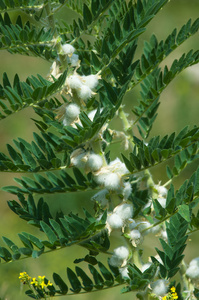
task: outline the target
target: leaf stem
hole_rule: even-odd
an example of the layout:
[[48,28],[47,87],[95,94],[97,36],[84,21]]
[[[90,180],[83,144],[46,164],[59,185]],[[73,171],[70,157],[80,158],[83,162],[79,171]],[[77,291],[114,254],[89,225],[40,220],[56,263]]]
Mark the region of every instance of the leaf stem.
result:
[[56,26],[55,20],[54,18],[54,14],[51,9],[51,5],[50,0],[47,0],[45,7],[49,24],[52,29],[54,32],[54,36],[56,43],[55,42],[55,47],[57,51],[61,65],[61,66],[64,71],[67,67],[68,66],[67,59],[66,55],[62,55],[60,54],[62,51],[61,38],[58,33]]

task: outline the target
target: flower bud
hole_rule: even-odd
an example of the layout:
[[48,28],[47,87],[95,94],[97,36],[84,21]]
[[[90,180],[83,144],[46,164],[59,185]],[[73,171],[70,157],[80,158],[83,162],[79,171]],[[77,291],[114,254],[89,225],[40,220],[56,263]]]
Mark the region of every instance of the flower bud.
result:
[[118,229],[123,227],[123,221],[121,217],[115,213],[112,214],[107,217],[107,222],[111,230],[114,229]]
[[67,44],[62,45],[62,50],[63,54],[68,55],[72,55],[74,53],[75,49],[72,45],[65,43]]
[[87,163],[87,167],[92,171],[94,172],[99,170],[102,166],[103,165],[103,161],[101,156],[93,153],[94,154],[90,154],[88,157]]
[[120,219],[126,220],[132,217],[133,213],[133,208],[132,204],[122,203],[124,204],[121,204],[116,207],[115,206],[114,213],[120,216],[122,218]]
[[78,117],[80,113],[80,109],[78,105],[72,103],[68,105],[67,106],[65,112],[65,117],[70,119],[74,120]]
[[167,293],[168,289],[168,284],[166,280],[161,279],[159,280],[158,280],[152,283],[151,285],[153,293],[158,296],[163,296]]

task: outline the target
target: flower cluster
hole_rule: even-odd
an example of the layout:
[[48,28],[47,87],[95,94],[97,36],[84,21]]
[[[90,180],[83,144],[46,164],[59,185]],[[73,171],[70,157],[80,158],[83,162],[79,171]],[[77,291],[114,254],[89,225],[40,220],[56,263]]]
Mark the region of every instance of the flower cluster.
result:
[[162,298],[162,300],[174,300],[178,299],[178,295],[176,291],[176,289],[173,285],[170,289],[170,293],[169,293]]
[[127,262],[129,255],[129,251],[127,247],[121,246],[115,249],[114,250],[113,254],[110,259],[109,261],[110,265],[114,266],[115,267],[124,267],[127,263]]
[[151,282],[151,286],[153,294],[157,295],[158,296],[162,296],[166,294],[168,290],[168,283],[167,281],[163,279],[160,279],[156,281],[152,283]]
[[52,286],[52,284],[49,280],[45,279],[45,276],[38,276],[37,280],[35,277],[31,278],[26,272],[22,272],[21,274],[20,272],[19,278],[22,283],[25,284],[33,285],[35,287],[42,289],[46,288],[44,287]]
[[39,288],[44,289],[45,287],[52,286],[52,284],[49,280],[45,280],[45,276],[38,276],[37,280],[35,277],[34,277],[30,283],[30,284],[34,285],[34,286]]
[[189,263],[188,269],[187,267],[186,273],[187,277],[194,281],[199,282],[199,257],[198,257],[194,259]]
[[[123,176],[129,173],[124,163],[121,162],[119,158],[114,159],[116,160],[110,162],[108,165],[104,166],[97,171],[94,175],[94,178],[97,183],[102,186],[103,186],[109,190],[114,191],[118,191],[123,187],[121,186],[125,187],[123,184]],[[131,188],[129,188],[129,189],[131,193]],[[126,192],[125,192],[126,194],[128,193]]]
[[[66,126],[70,125],[74,126],[75,122],[79,122],[78,117],[80,113],[80,105],[86,103],[84,102],[96,94],[93,90],[97,87],[99,79],[101,78],[99,74],[82,75],[82,76],[77,73],[77,69],[80,67],[80,63],[79,56],[73,52],[77,51],[71,44],[65,44],[61,46],[60,56],[64,55],[69,67],[69,74],[66,79],[65,83],[65,87],[67,94],[71,95],[72,102],[62,106],[66,109],[65,110],[62,117],[63,121],[63,125]],[[49,78],[51,81],[53,77],[57,79],[63,73],[60,69],[61,66],[59,58],[58,60],[54,61],[51,68]],[[59,109],[62,111],[62,108]]]
[[31,277],[25,272],[21,272],[19,276],[20,281],[24,284],[29,283],[31,279]]

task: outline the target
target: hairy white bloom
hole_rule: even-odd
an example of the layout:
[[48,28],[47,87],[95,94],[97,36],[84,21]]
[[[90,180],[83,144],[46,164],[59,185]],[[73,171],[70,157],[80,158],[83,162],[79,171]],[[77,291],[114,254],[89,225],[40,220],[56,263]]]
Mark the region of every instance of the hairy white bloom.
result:
[[163,296],[167,293],[168,289],[168,284],[166,280],[161,279],[159,280],[158,280],[152,283],[151,285],[153,293],[158,296]]
[[[62,74],[60,72],[59,65],[57,63],[57,61],[54,61],[51,67],[50,68],[50,72],[49,77],[51,75],[56,78],[60,77],[58,76]],[[52,77],[49,78],[52,80]]]
[[[140,231],[142,231],[151,226],[151,224],[150,223],[146,221],[141,221],[143,222],[139,222],[138,221],[137,226]],[[143,232],[144,235],[149,233],[150,231],[150,229]]]
[[108,166],[109,166],[109,170],[113,172],[115,172],[121,175],[121,176],[126,174],[129,173],[129,172],[124,163],[121,162],[119,158],[114,159],[116,160],[110,162]]
[[[120,188],[121,184],[121,180],[120,175],[119,177],[117,173],[113,173],[107,172],[106,173],[100,172],[102,173],[97,176],[95,176],[95,179],[98,184],[103,185],[109,190],[118,190]],[[103,169],[103,168],[104,167],[100,168]]]
[[80,168],[84,168],[86,164],[88,157],[87,152],[84,150],[80,148],[75,150],[74,150],[71,154],[70,158],[71,162],[72,165]]
[[135,229],[131,230],[129,234],[130,240],[133,246],[136,247],[140,244],[142,243],[143,239],[143,238],[139,230]]
[[159,196],[164,197],[168,196],[167,195],[167,193],[168,191],[166,187],[158,185],[155,185],[155,189],[156,189],[159,195]]
[[70,119],[74,120],[79,116],[80,112],[80,107],[77,105],[72,103],[66,106],[65,114],[65,117]]
[[199,281],[199,257],[198,257],[194,259],[190,262],[189,266],[186,271],[186,275],[190,278],[196,281]]
[[115,249],[114,250],[114,255],[115,255],[119,258],[123,260],[127,259],[129,255],[129,251],[127,247],[123,246],[121,246]]
[[126,220],[132,217],[133,212],[133,208],[132,204],[123,203],[125,204],[121,204],[116,207],[115,208],[113,212],[118,215],[124,220]]
[[166,198],[158,197],[157,200],[164,209],[166,206]]
[[123,227],[123,221],[121,217],[115,213],[108,215],[107,220],[108,225],[110,228],[110,230],[114,229],[118,229]]
[[120,247],[119,247],[115,249],[114,248],[114,252],[112,256],[109,261],[110,265],[117,267],[122,267],[126,265],[128,257],[129,257],[129,252],[128,248],[127,248],[123,246],[122,246]]
[[124,197],[124,200],[127,200],[131,194],[132,192],[132,188],[130,182],[126,182],[125,181],[124,186],[122,193]]
[[90,154],[88,157],[87,163],[87,167],[92,171],[94,172],[99,170],[102,167],[103,163],[102,157],[100,155],[96,154],[92,153],[94,154]]
[[132,241],[133,240],[139,240],[141,238],[141,234],[139,230],[134,229],[130,231],[129,235]]
[[73,75],[72,75],[68,77],[67,78],[66,82],[68,85],[70,89],[75,89],[77,90],[81,88],[82,84],[81,79],[80,81],[80,76],[76,74],[75,74]]
[[118,175],[117,173],[109,173],[109,174],[105,176],[104,181],[104,186],[109,190],[118,190],[120,187],[121,183],[121,179]]
[[62,52],[66,55],[72,55],[74,53],[75,49],[72,45],[65,43],[67,44],[62,45]]
[[79,60],[79,56],[76,54],[72,54],[72,56],[70,57],[68,57],[68,61],[71,65],[72,66],[76,67],[76,65],[77,67],[80,61]]
[[131,230],[135,228],[136,228],[137,224],[134,220],[130,218],[129,221],[129,229]]
[[113,161],[106,166],[102,167],[99,171],[95,173],[95,179],[98,184],[103,185],[109,190],[119,190],[122,186],[122,175],[124,175],[129,172],[128,171],[123,163],[117,157],[117,159]]
[[78,89],[78,94],[79,98],[83,99],[81,100],[86,100],[90,98],[91,98],[92,94],[92,91],[87,85],[81,84],[79,91]]
[[108,203],[108,199],[106,197],[107,194],[109,193],[107,189],[104,189],[100,191],[93,196],[92,196],[91,200],[95,201],[102,205],[102,206],[106,206]]
[[93,74],[86,76],[82,76],[82,79],[83,83],[91,89],[97,88],[96,87],[98,84],[99,75],[94,75]]
[[128,268],[126,267],[121,267],[123,268],[119,268],[119,271],[123,279],[124,278],[130,278],[128,274]]

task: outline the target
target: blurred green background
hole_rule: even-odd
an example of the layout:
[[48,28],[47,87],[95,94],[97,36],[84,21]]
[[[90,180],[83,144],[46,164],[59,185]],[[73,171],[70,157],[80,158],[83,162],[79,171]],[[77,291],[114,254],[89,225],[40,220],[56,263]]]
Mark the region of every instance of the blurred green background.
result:
[[[163,135],[174,131],[178,131],[188,124],[193,125],[198,124],[199,114],[199,66],[195,66],[186,70],[175,79],[161,96],[161,104],[159,108],[159,113],[150,136],[155,135]],[[78,257],[84,257],[87,253],[87,251],[77,246],[44,255],[37,259],[27,259],[8,264],[0,264],[0,296],[3,300],[28,299],[24,294],[25,288],[19,283],[18,276],[19,273],[25,271],[31,276],[45,275],[48,279],[52,280],[52,273],[55,272],[65,277],[66,267],[74,268],[73,261]],[[139,45],[139,52],[142,49],[144,40],[148,40],[153,32],[155,33],[159,40],[164,39],[168,36],[175,27],[180,28],[190,17],[193,20],[198,17],[199,7],[199,0],[171,0],[159,13],[149,25],[145,34],[140,38]],[[49,70],[51,64],[43,60],[38,58],[15,55],[2,51],[0,55],[1,66],[0,71],[0,79],[5,70],[12,81],[16,72],[19,74],[21,80],[25,80],[29,76],[39,74],[46,76]],[[30,118],[35,116],[33,110],[28,108],[1,121],[0,133],[1,141],[1,147],[0,151],[6,151],[6,143],[12,144],[12,140],[18,137],[22,137],[28,141],[32,141],[32,131],[39,131]],[[0,236],[5,236],[18,243],[17,233],[24,231],[34,234],[42,238],[42,234],[20,219],[10,211],[7,205],[7,200],[15,199],[14,196],[4,192],[0,192],[1,197],[0,201]],[[81,207],[85,207],[92,212],[90,198],[93,192],[82,193],[72,194],[71,193],[52,196],[46,195],[45,199],[53,209],[54,211],[62,209],[67,215],[71,210],[82,213]],[[105,297],[110,300],[129,299],[135,299],[135,293],[120,295],[120,287],[117,288],[84,295],[72,296],[76,299],[82,300],[95,298],[99,300]],[[183,53],[192,49],[197,50],[199,45],[198,33],[182,45],[164,61],[162,65],[171,64],[174,58],[180,57]],[[193,257],[198,256],[197,243],[198,236],[196,232],[191,238],[185,251],[187,264]],[[159,242],[152,237],[148,235],[142,246],[144,250],[144,257],[147,262],[147,257],[155,254],[153,246]],[[177,188],[187,179],[198,166],[198,161],[183,171],[180,177],[175,179],[174,183]],[[139,87],[132,92],[128,94],[125,100],[125,109],[129,112],[139,97]],[[153,168],[152,173],[155,181],[167,181],[164,163],[160,166]],[[10,185],[14,185],[13,178],[19,176],[15,174],[1,174],[1,186]],[[56,17],[62,18],[67,22],[70,18],[70,14],[69,10],[65,9]],[[112,238],[113,243],[112,248],[121,243],[119,238],[114,234]],[[112,157],[113,159],[119,152],[124,150],[119,146],[114,147]],[[107,258],[104,254],[99,256],[105,262]],[[55,299],[64,299],[62,296]],[[113,121],[112,126],[117,126]],[[0,242],[1,247],[4,244]],[[15,14],[12,18],[16,18]]]

